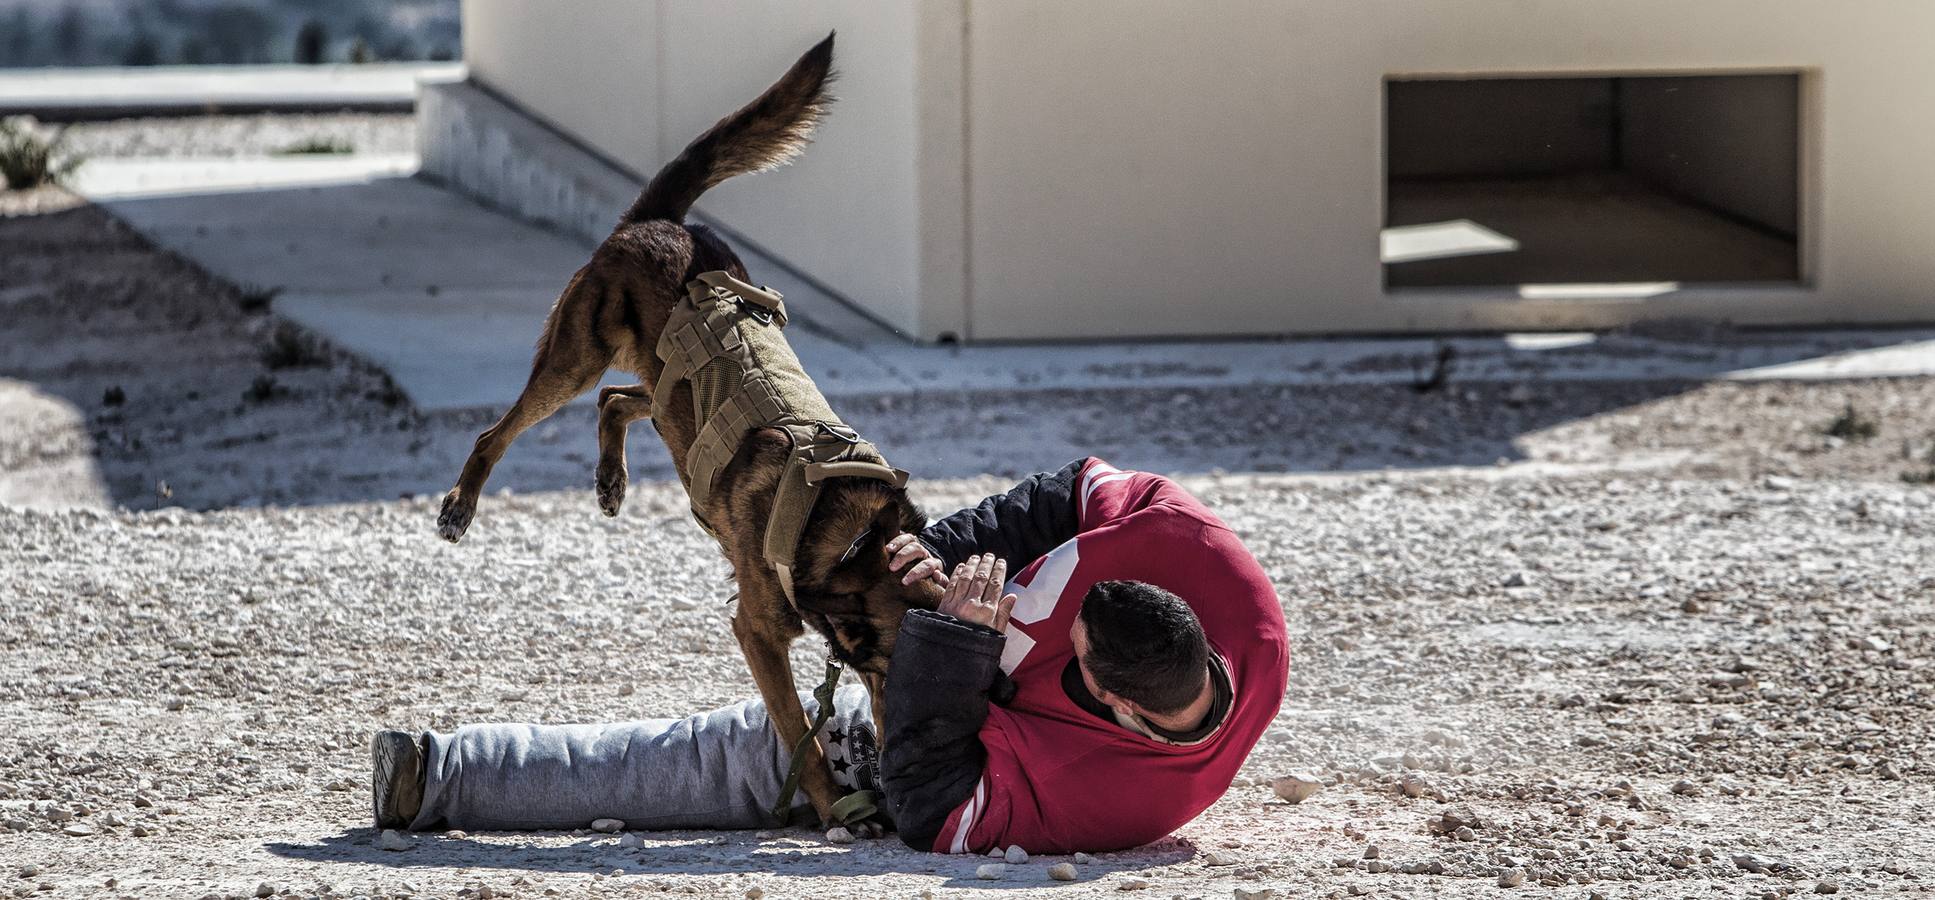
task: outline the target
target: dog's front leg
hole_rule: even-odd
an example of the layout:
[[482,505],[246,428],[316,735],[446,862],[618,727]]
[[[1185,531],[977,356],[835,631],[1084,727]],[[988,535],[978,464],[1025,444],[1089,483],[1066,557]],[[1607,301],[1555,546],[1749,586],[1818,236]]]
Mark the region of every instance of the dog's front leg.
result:
[[860,675],[869,693],[874,728],[878,748],[884,752],[887,731],[885,720],[885,676],[863,671]]
[[[742,598],[740,614],[733,617],[733,630],[786,754],[786,765],[790,765],[793,748],[797,747],[810,725],[797,693],[787,651],[791,641],[777,628],[754,620],[748,610],[760,608],[758,604],[747,604]],[[832,826],[832,806],[839,796],[828,765],[817,741],[807,743],[799,785],[819,817],[822,829]],[[773,597],[774,604],[785,604],[784,598]]]
[[595,384],[612,360],[611,343],[594,337],[596,303],[603,294],[601,286],[579,274],[568,287],[550,313],[524,390],[502,417],[478,437],[455,486],[444,498],[438,517],[438,532],[446,541],[457,542],[470,525],[486,480],[511,443],[525,430],[548,417]]
[[650,393],[643,384],[622,387],[612,386],[601,389],[599,402],[598,435],[600,456],[596,471],[596,486],[598,503],[606,516],[617,516],[627,489],[626,440],[629,424],[652,416],[652,401]]

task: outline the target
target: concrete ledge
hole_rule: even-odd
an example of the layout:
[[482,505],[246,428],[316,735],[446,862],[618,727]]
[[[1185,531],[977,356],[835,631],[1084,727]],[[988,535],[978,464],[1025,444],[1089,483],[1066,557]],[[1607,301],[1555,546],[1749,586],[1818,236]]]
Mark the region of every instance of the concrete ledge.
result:
[[472,82],[424,83],[417,104],[422,174],[495,207],[593,243],[603,240],[641,189],[642,182],[601,161]]
[[[584,241],[589,249],[606,238],[643,187],[642,179],[543,123],[475,82],[425,82],[417,106],[421,162],[419,174],[503,212]],[[789,311],[801,328],[849,342],[904,342],[904,337],[863,312],[846,298],[763,248],[755,238],[730,230],[696,212],[690,218],[711,224],[729,237],[737,251],[762,281],[787,295]]]
[[201,66],[12,70],[0,75],[0,114],[28,114],[50,121],[116,118],[144,115],[328,110],[407,111],[414,107],[418,83],[461,80],[466,70],[461,63],[377,63],[360,65]]

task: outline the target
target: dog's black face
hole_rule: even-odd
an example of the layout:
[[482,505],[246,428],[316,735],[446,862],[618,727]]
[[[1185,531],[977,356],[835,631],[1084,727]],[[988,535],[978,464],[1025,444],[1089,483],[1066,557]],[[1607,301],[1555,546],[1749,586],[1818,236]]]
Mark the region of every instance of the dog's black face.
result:
[[803,537],[796,592],[798,607],[805,621],[827,638],[839,660],[859,671],[885,675],[902,616],[911,608],[936,608],[942,589],[929,579],[907,586],[889,567],[884,544],[898,534],[918,532],[926,518],[901,489],[866,479],[829,479]]

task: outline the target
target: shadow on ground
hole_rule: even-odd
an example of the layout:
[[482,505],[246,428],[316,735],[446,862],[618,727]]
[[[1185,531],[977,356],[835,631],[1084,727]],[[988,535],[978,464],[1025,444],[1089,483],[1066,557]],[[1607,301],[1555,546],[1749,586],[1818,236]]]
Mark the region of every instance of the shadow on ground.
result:
[[[419,414],[383,372],[274,317],[260,288],[227,284],[153,245],[106,213],[54,191],[13,199],[0,220],[0,305],[9,320],[0,351],[0,481],[0,500],[23,505],[111,504],[129,508],[306,505],[442,493],[452,483],[474,439],[497,409]],[[924,478],[1025,474],[1093,453],[1123,465],[1165,472],[1248,471],[1294,472],[1483,465],[1524,460],[1527,435],[1698,391],[1705,361],[1752,359],[1763,366],[1927,338],[1924,332],[1795,335],[1684,327],[1679,333],[1619,334],[1531,351],[1500,338],[1459,338],[1459,355],[1442,374],[1428,344],[1393,342],[1408,351],[1365,355],[1325,371],[1330,383],[1163,387],[1158,376],[1146,388],[989,391],[930,389],[839,398],[841,412],[903,467]],[[577,405],[525,434],[500,465],[488,489],[522,492],[590,488],[597,451],[591,412]],[[642,425],[632,443],[634,481],[675,477],[662,446]],[[1566,371],[1596,368],[1627,355],[1632,380],[1567,380]]]
[[[622,869],[625,876],[660,875],[698,876],[744,874],[869,876],[898,873],[942,875],[947,887],[1010,888],[1041,887],[1043,880],[1022,876],[1023,866],[1011,866],[1008,879],[988,881],[976,878],[975,869],[994,860],[978,856],[941,855],[910,850],[891,837],[838,848],[818,842],[817,835],[799,831],[799,839],[783,843],[760,840],[750,832],[660,832],[645,836],[657,846],[620,849],[609,836],[575,838],[564,844],[512,843],[428,834],[413,835],[411,849],[395,853],[374,848],[377,830],[365,828],[325,836],[313,843],[269,842],[263,847],[276,856],[310,862],[372,864],[404,869],[493,869],[509,872],[588,873]],[[1185,839],[1170,837],[1152,845],[1081,865],[1077,882],[1094,882],[1123,871],[1183,863],[1197,856],[1196,845]],[[1043,869],[1064,858],[1050,856],[1025,865]],[[538,840],[555,839],[560,835],[536,833],[522,836]]]

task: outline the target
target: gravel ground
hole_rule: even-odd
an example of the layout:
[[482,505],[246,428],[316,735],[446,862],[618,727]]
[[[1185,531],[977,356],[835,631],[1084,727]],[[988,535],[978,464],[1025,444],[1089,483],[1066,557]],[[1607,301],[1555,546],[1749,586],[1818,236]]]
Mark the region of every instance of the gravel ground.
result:
[[[0,890],[57,896],[364,895],[696,894],[706,896],[901,896],[991,889],[1108,895],[1141,882],[1154,897],[1230,897],[1238,888],[1302,895],[1650,897],[1928,892],[1934,873],[1930,672],[1934,490],[1902,480],[1935,465],[1935,382],[1917,379],[1821,384],[1458,384],[1430,395],[1389,387],[878,397],[843,401],[842,410],[924,477],[915,489],[937,514],[1005,486],[1001,478],[1095,451],[1120,464],[1179,473],[1241,532],[1280,586],[1295,645],[1290,698],[1231,795],[1169,842],[1079,863],[1074,884],[1046,881],[1054,857],[1011,866],[991,885],[972,861],[913,854],[889,842],[835,847],[809,832],[647,835],[637,849],[594,834],[419,836],[405,852],[377,851],[367,825],[365,741],[372,730],[493,719],[564,721],[683,713],[753,693],[726,627],[726,568],[689,519],[657,445],[642,434],[625,516],[604,520],[587,490],[595,447],[588,413],[572,409],[514,448],[464,545],[436,541],[430,495],[445,489],[489,412],[425,418],[402,404],[380,372],[295,333],[223,285],[57,190],[0,198],[0,705]],[[1296,772],[1324,785],[1300,806],[1276,800],[1269,782]],[[1876,435],[1826,433],[1849,406]]]
[[[1009,867],[999,886],[1109,894],[1138,879],[1156,896],[1232,896],[1232,888],[1278,888],[1298,897],[1374,890],[1387,897],[1504,893],[1499,876],[1521,869],[1529,886],[1568,884],[1560,896],[1669,897],[1926,890],[1931,884],[1931,615],[1934,494],[1893,484],[1803,483],[1782,490],[1732,482],[1512,476],[1191,477],[1186,481],[1238,530],[1280,586],[1294,644],[1292,688],[1282,715],[1227,798],[1168,842],[1080,865],[1072,886],[1044,880],[1054,857]],[[194,514],[0,511],[0,569],[17,573],[0,617],[0,774],[0,854],[66,896],[250,894],[260,882],[301,893],[449,895],[482,882],[500,894],[685,892],[726,897],[756,886],[776,896],[908,896],[920,890],[975,887],[978,861],[913,854],[887,842],[834,847],[810,832],[649,834],[637,850],[595,834],[430,835],[393,854],[371,846],[363,741],[378,726],[441,727],[479,719],[566,721],[675,714],[752,695],[726,626],[724,566],[686,516],[676,486],[641,485],[622,519],[602,520],[588,491],[494,500],[463,546],[436,541],[428,500]],[[990,480],[920,483],[921,498],[942,510],[1001,486]],[[1265,784],[1294,771],[1323,781],[1323,791],[1297,807],[1278,801]],[[1472,831],[1434,836],[1447,813]]]
[[66,148],[87,157],[223,157],[271,155],[289,152],[306,144],[324,143],[346,148],[343,152],[382,154],[415,152],[417,139],[414,115],[406,113],[346,113],[231,115],[128,119],[45,127],[47,131],[63,133]]

